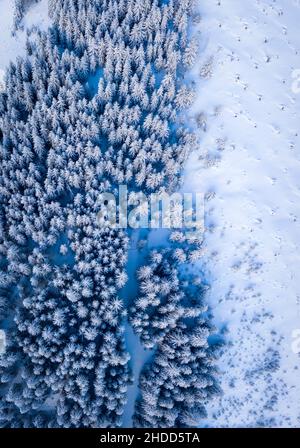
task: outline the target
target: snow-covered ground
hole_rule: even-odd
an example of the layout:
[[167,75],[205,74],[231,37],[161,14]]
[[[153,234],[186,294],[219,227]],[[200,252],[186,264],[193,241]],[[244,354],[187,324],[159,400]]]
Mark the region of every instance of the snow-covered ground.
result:
[[40,0],[37,4],[33,4],[23,19],[24,31],[17,31],[13,37],[12,33],[14,9],[14,0],[0,0],[0,84],[3,79],[5,69],[8,65],[10,61],[14,61],[16,57],[25,55],[26,32],[26,28],[29,28],[35,25],[41,29],[46,30],[50,23],[50,20],[48,14],[48,0]]
[[224,332],[227,344],[220,360],[221,379],[224,395],[222,399],[209,406],[208,419],[202,424],[210,426],[300,426],[300,356],[296,353],[299,346],[293,338],[300,327],[300,145],[299,133],[300,113],[300,95],[295,77],[300,66],[300,0],[198,0],[198,6],[201,18],[196,27],[201,43],[200,54],[193,74],[198,81],[197,99],[190,117],[198,117],[200,149],[192,153],[185,174],[185,191],[197,191],[207,193],[205,243],[207,250],[202,266],[211,284],[207,300],[213,311],[217,326]]

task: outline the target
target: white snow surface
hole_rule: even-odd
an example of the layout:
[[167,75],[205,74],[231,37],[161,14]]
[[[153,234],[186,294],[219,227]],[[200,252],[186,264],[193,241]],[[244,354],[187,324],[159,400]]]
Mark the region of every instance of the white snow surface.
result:
[[201,267],[209,280],[211,288],[206,298],[213,311],[216,326],[224,333],[226,344],[219,362],[221,386],[225,395],[208,406],[208,418],[200,425],[213,427],[300,426],[300,356],[292,348],[294,331],[300,328],[300,147],[299,135],[300,115],[300,93],[293,93],[293,72],[300,68],[300,0],[197,0],[198,8],[201,18],[195,26],[201,43],[198,59],[192,74],[197,83],[197,98],[189,117],[190,123],[195,123],[195,117],[202,113],[200,130],[198,127],[199,146],[190,157],[185,174],[185,191],[206,192],[205,241],[206,253],[201,263]]
[[10,62],[15,60],[17,56],[25,56],[26,52],[25,50],[26,38],[26,29],[36,26],[45,31],[51,23],[48,14],[48,0],[41,0],[37,3],[32,5],[25,16],[22,23],[24,24],[24,31],[18,30],[14,36],[12,34],[14,7],[14,0],[0,0],[0,90],[1,88],[1,81],[3,81],[4,71]]

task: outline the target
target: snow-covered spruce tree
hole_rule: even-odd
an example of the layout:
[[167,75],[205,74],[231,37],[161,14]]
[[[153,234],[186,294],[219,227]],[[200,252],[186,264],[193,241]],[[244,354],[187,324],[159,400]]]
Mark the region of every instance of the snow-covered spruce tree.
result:
[[136,406],[133,424],[137,427],[163,428],[176,427],[198,427],[202,418],[206,418],[205,404],[220,391],[215,378],[216,372],[214,355],[207,341],[210,331],[205,319],[198,318],[192,328],[181,320],[177,322],[176,328],[172,328],[158,345],[153,362],[145,367],[140,379],[140,385],[141,397]]
[[20,27],[24,16],[25,10],[24,0],[15,0],[14,9],[14,19],[13,26],[14,30],[18,30]]
[[179,269],[179,263],[176,259],[176,250],[168,249],[164,249],[162,252],[152,251],[148,264],[141,267],[138,272],[139,286],[139,294],[130,310],[130,321],[135,331],[140,334],[141,340],[145,347],[151,349],[157,344],[161,342],[171,329],[175,329],[181,320],[187,318],[192,319],[201,315],[207,311],[207,307],[203,304],[203,295],[207,286],[192,280],[192,275],[186,278],[181,275]]
[[[118,184],[126,183],[130,191],[140,190],[155,192],[162,188],[173,191],[177,184],[183,164],[194,143],[194,136],[176,122],[178,113],[192,101],[193,95],[188,86],[182,84],[182,73],[193,61],[196,49],[187,40],[188,17],[191,7],[191,0],[172,0],[168,2],[155,0],[49,0],[49,10],[54,23],[47,33],[38,32],[27,44],[28,58],[18,60],[8,68],[5,92],[0,94],[0,158],[1,284],[0,307],[4,318],[12,323],[7,334],[8,350],[0,359],[1,399],[0,426],[28,427],[32,426],[107,427],[120,425],[130,375],[123,331],[125,311],[117,293],[127,279],[124,270],[129,239],[124,231],[98,225],[99,193],[109,191],[114,192]],[[178,326],[178,298],[182,293],[171,288],[173,295],[169,300],[170,316],[157,316],[155,329],[149,336],[163,341],[168,332],[163,321]],[[166,297],[166,285],[161,287],[161,294]]]
[[14,13],[13,28],[13,32],[17,31],[18,29],[23,28],[22,23],[22,21],[26,13],[30,6],[34,4],[39,2],[41,0],[14,0]]
[[132,326],[139,335],[143,344],[147,348],[155,348],[155,355],[152,363],[146,365],[140,379],[141,396],[136,405],[134,420],[134,425],[140,427],[174,427],[197,426],[205,415],[205,406],[210,399],[220,392],[216,379],[217,371],[215,365],[215,349],[209,346],[208,337],[214,332],[204,314],[208,309],[203,303],[203,296],[207,287],[191,276],[183,276],[180,272],[180,262],[177,258],[177,249],[165,249],[161,252],[155,251],[150,256],[149,263],[141,267],[138,273],[139,283],[139,294],[132,307],[130,314]]

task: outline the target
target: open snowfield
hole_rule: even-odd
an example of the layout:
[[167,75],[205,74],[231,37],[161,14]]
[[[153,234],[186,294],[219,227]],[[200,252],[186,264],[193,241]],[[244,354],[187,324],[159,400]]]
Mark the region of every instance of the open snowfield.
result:
[[197,191],[207,193],[206,212],[206,226],[204,270],[212,287],[206,299],[213,310],[217,326],[225,333],[226,346],[220,364],[223,398],[210,406],[206,426],[300,426],[300,358],[297,353],[299,346],[295,338],[300,327],[300,209],[300,140],[299,135],[300,95],[294,70],[300,69],[300,0],[220,0],[202,0],[197,3],[202,20],[196,25],[201,43],[199,59],[193,73],[198,83],[196,102],[190,117],[198,117],[200,149],[192,155],[186,168],[185,191]]

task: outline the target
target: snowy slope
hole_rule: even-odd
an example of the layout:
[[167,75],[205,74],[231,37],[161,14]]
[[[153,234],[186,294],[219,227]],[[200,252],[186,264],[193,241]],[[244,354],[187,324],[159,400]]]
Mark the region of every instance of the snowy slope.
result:
[[4,71],[10,61],[14,61],[17,56],[25,56],[26,28],[29,28],[35,25],[44,31],[49,26],[50,22],[48,15],[48,0],[40,0],[40,2],[32,5],[23,20],[24,27],[24,31],[18,31],[15,36],[12,35],[12,31],[14,7],[14,0],[0,0],[0,83],[4,75]]
[[201,41],[201,51],[193,74],[198,84],[197,99],[190,116],[191,123],[198,117],[200,148],[191,155],[185,174],[185,191],[197,191],[207,193],[205,243],[207,251],[203,268],[212,286],[206,300],[212,307],[217,326],[225,332],[227,345],[220,360],[221,381],[224,392],[223,398],[209,407],[209,414],[205,426],[300,426],[300,357],[292,347],[294,330],[300,328],[300,209],[300,141],[299,137],[300,95],[292,92],[293,71],[300,68],[300,0],[198,0],[201,22],[195,25]]

